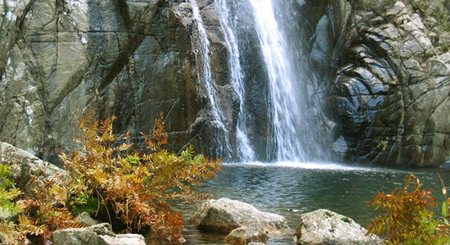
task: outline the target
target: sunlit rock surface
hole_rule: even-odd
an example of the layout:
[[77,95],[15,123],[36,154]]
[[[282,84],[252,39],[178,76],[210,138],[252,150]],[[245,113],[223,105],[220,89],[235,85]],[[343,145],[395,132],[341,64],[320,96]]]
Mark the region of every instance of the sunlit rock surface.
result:
[[145,240],[143,236],[138,234],[127,234],[117,235],[113,233],[109,224],[104,223],[84,228],[73,228],[55,231],[53,235],[53,244],[78,245],[87,245],[85,244],[94,245],[146,245]]
[[249,227],[254,230],[264,233],[276,233],[288,228],[286,219],[282,216],[275,214],[261,211],[249,204],[226,198],[222,198],[217,200],[210,200],[204,203],[202,207],[195,213],[191,219],[191,221],[197,228],[201,230],[226,234],[230,233],[233,230],[240,227]]
[[341,215],[325,209],[320,209],[315,211],[307,213],[301,215],[300,219],[300,223],[296,230],[297,242],[299,244],[307,245],[332,244],[338,245],[357,244],[384,244],[383,240],[374,235],[367,234],[367,230],[362,227],[350,218]]
[[38,158],[32,154],[22,149],[17,148],[10,144],[4,142],[0,142],[0,163],[7,165],[11,168],[13,175],[14,179],[20,179],[19,186],[21,187],[25,187],[31,179],[32,177],[43,176],[53,178],[61,178],[65,175],[65,171],[54,165],[50,163],[44,161]]

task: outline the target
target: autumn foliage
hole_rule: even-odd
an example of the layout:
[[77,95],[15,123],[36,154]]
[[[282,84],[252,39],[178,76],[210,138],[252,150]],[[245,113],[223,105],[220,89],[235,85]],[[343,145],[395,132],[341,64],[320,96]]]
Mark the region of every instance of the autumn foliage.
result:
[[83,227],[74,217],[66,205],[66,197],[64,187],[61,187],[55,178],[32,177],[29,184],[34,188],[25,193],[16,188],[10,167],[5,164],[0,164],[0,211],[10,213],[12,219],[8,220],[4,220],[0,222],[0,231],[3,241],[10,245],[21,244],[44,244],[51,239],[53,231],[59,229]]
[[193,187],[200,185],[204,180],[214,177],[221,168],[220,162],[210,161],[201,155],[194,155],[193,148],[189,147],[179,154],[172,153],[162,147],[169,142],[162,117],[157,119],[151,137],[142,133],[146,150],[135,151],[130,139],[130,133],[120,136],[112,132],[114,117],[99,121],[94,120],[88,115],[81,120],[80,127],[82,133],[78,141],[82,147],[69,154],[61,153],[60,158],[67,171],[60,176],[40,176],[32,177],[30,185],[34,187],[25,194],[16,188],[11,176],[11,170],[5,165],[0,165],[0,211],[8,211],[17,217],[15,221],[0,221],[0,232],[9,244],[46,244],[51,238],[54,230],[75,227],[84,227],[74,217],[83,210],[98,218],[111,223],[113,227],[123,232],[151,230],[152,235],[156,235],[175,243],[182,242],[183,219],[180,213],[174,211],[169,202],[184,201],[190,202],[206,198],[208,195],[195,193]]
[[174,200],[189,201],[198,200],[206,196],[197,194],[193,191],[193,187],[201,184],[204,180],[214,177],[221,168],[220,162],[210,161],[201,155],[194,155],[193,148],[189,147],[179,154],[172,153],[161,147],[168,143],[168,138],[162,118],[156,119],[151,137],[141,133],[146,145],[146,151],[132,151],[133,145],[130,141],[130,132],[120,137],[113,133],[112,125],[115,118],[109,118],[100,122],[91,120],[89,116],[82,119],[80,127],[83,133],[79,141],[83,147],[81,151],[74,150],[70,155],[63,153],[59,156],[65,166],[69,176],[68,205],[74,207],[85,205],[91,199],[97,200],[98,207],[95,213],[102,209],[106,211],[109,221],[120,220],[125,226],[124,232],[136,230],[149,229],[154,233],[176,243],[182,240],[181,232],[183,227],[183,220],[181,214],[174,211],[169,203]]
[[[404,188],[394,190],[389,194],[381,192],[369,203],[384,214],[374,219],[373,219],[368,231],[387,238],[388,244],[448,244],[450,241],[449,234],[449,228],[447,220],[448,217],[444,217],[440,220],[435,217],[435,210],[437,203],[430,190],[422,190],[422,184],[418,178],[413,175],[407,175],[406,182]],[[446,215],[448,206],[447,205],[449,200],[446,197],[443,206],[443,215]]]

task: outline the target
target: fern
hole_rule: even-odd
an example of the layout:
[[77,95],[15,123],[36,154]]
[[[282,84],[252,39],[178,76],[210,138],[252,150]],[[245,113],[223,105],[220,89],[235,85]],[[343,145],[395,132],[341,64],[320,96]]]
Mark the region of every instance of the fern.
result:
[[12,172],[9,166],[5,164],[0,164],[0,216],[4,217],[8,217],[15,216],[21,212],[21,208],[17,205],[15,201],[22,193],[19,189],[16,188],[15,183],[12,179]]
[[[196,194],[192,188],[207,179],[214,177],[221,168],[220,162],[210,161],[200,155],[194,156],[194,151],[191,146],[179,154],[172,153],[162,147],[168,143],[168,135],[165,130],[162,114],[160,118],[156,120],[151,136],[141,133],[144,138],[146,151],[132,152],[133,144],[129,142],[131,134],[127,131],[122,138],[112,132],[112,127],[115,117],[108,118],[102,121],[92,120],[92,116],[88,115],[81,120],[80,127],[83,133],[78,141],[82,144],[83,154],[75,150],[71,154],[61,153],[60,158],[68,172],[68,182],[67,187],[70,191],[68,202],[72,210],[78,213],[80,208],[87,207],[88,200],[97,200],[97,209],[94,214],[98,214],[102,210],[106,212],[107,221],[120,220],[125,226],[124,231],[147,229],[175,243],[182,241],[181,233],[183,225],[183,220],[180,214],[174,211],[169,203],[174,200],[194,201],[205,197],[205,195]],[[91,209],[94,203],[90,203]]]
[[389,194],[382,192],[377,194],[375,198],[371,201],[370,205],[375,206],[376,209],[381,210],[384,214],[373,219],[369,227],[369,232],[384,236],[388,239],[388,244],[448,244],[449,238],[448,226],[440,224],[435,217],[434,210],[437,204],[430,190],[422,190],[422,184],[418,178],[413,175],[408,175],[406,179],[405,187],[401,189],[395,189]]
[[3,242],[5,242],[7,244],[14,245],[18,245],[19,236],[20,236],[17,230],[16,224],[10,221],[1,221],[0,224],[0,233],[2,236]]
[[133,145],[130,141],[130,132],[126,133],[121,139],[111,130],[115,117],[100,121],[91,120],[89,115],[81,120],[80,127],[83,133],[78,141],[82,146],[82,153],[76,150],[69,154],[61,153],[60,158],[67,170],[67,175],[62,178],[43,178],[31,177],[32,190],[27,190],[27,197],[15,186],[11,170],[8,165],[0,164],[0,212],[9,212],[18,217],[17,223],[7,222],[0,223],[0,231],[11,244],[43,244],[50,241],[54,230],[75,227],[84,227],[73,216],[85,211],[103,218],[102,213],[106,213],[107,221],[115,225],[118,220],[124,225],[123,231],[148,229],[174,243],[182,242],[183,219],[180,213],[174,211],[169,203],[174,200],[195,201],[207,196],[195,193],[193,187],[201,184],[204,180],[214,177],[221,168],[220,162],[210,161],[200,155],[194,156],[194,149],[189,147],[178,155],[162,148],[169,140],[162,117],[156,120],[151,136],[144,135],[146,151],[132,152]]

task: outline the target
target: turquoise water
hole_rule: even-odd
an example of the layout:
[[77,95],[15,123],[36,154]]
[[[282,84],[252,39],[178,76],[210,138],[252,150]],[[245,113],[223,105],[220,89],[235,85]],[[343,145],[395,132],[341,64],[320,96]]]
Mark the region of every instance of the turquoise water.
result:
[[[379,191],[390,192],[393,188],[402,187],[407,173],[414,173],[424,184],[424,188],[432,189],[435,196],[442,200],[441,191],[442,187],[438,177],[438,173],[450,186],[450,171],[439,169],[397,169],[366,167],[362,166],[358,167],[323,163],[299,163],[283,162],[285,163],[271,164],[254,163],[248,164],[227,164],[217,178],[207,182],[199,190],[210,193],[216,198],[225,197],[249,203],[261,210],[280,214],[286,217],[291,228],[295,228],[298,223],[300,213],[312,211],[321,208],[329,209],[333,211],[352,218],[363,226],[367,226],[374,214],[368,203]],[[184,234],[188,244],[224,244],[222,235],[204,234],[198,231],[187,222]],[[271,240],[266,244],[294,244],[292,237]],[[183,212],[187,220],[195,208],[180,204],[176,207]],[[162,241],[149,243],[152,244],[162,244]]]

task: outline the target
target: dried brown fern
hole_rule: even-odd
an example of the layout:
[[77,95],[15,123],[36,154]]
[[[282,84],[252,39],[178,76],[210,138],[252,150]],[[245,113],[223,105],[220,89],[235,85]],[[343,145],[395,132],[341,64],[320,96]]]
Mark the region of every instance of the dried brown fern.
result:
[[214,177],[221,168],[220,162],[210,161],[200,155],[195,156],[191,146],[180,154],[176,154],[161,148],[169,142],[162,115],[155,123],[151,137],[143,133],[148,152],[132,152],[133,144],[129,142],[131,133],[127,132],[123,138],[113,133],[112,127],[115,117],[109,118],[99,122],[94,120],[89,116],[84,117],[81,121],[80,127],[83,133],[78,141],[82,144],[83,154],[75,150],[70,154],[61,153],[60,158],[68,172],[68,188],[71,192],[68,201],[69,205],[82,205],[86,203],[87,198],[93,198],[97,200],[98,205],[97,212],[100,208],[107,211],[108,221],[118,219],[126,226],[125,231],[137,230],[149,228],[155,233],[176,243],[182,240],[181,233],[183,225],[181,214],[174,212],[169,202],[176,199],[187,201],[197,200],[205,196],[194,193],[192,187],[201,184],[204,180]]

